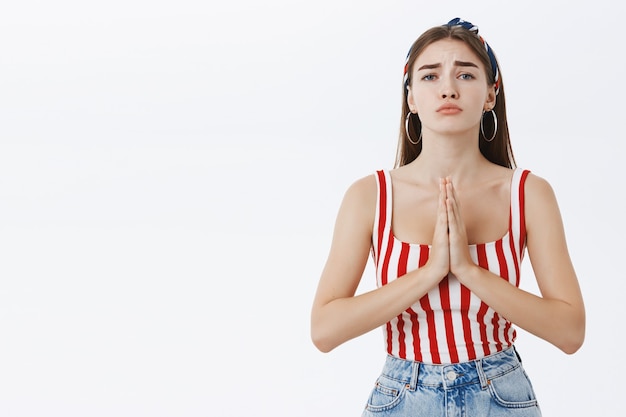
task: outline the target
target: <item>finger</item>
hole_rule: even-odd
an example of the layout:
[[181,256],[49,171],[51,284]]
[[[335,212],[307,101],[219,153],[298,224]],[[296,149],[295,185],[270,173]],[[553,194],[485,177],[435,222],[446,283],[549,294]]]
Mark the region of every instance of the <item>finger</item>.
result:
[[458,203],[455,188],[450,178],[446,183],[446,194],[448,199],[453,201],[456,206]]
[[447,220],[449,232],[451,234],[456,234],[458,230],[458,224],[456,216],[454,207],[454,203],[452,199],[448,198],[446,201]]
[[464,223],[461,214],[459,205],[454,188],[450,181],[447,186],[447,215],[450,237],[452,239],[456,242],[466,242],[466,233]]
[[446,202],[448,218],[448,223],[452,226],[456,228],[458,225],[458,210],[456,197],[453,185],[449,177],[446,182]]

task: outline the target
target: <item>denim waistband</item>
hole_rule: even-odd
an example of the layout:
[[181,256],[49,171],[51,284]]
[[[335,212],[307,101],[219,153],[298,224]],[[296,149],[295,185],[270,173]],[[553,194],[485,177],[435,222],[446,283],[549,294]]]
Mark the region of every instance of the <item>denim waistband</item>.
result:
[[497,353],[477,360],[452,364],[434,365],[387,356],[382,374],[389,378],[405,383],[409,388],[414,390],[417,385],[439,387],[445,389],[458,387],[470,384],[479,384],[484,388],[489,384],[491,379],[509,372],[519,367],[522,362],[513,346]]

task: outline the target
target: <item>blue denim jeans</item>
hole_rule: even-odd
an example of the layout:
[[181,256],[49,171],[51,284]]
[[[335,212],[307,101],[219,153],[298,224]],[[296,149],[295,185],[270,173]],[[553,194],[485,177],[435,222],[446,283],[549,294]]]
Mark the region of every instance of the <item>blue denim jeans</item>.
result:
[[419,417],[459,417],[464,416],[497,417],[501,416],[540,417],[541,413],[531,384],[522,366],[518,355],[513,347],[478,360],[455,364],[443,365],[430,365],[388,356],[383,369],[371,393],[362,417],[404,416]]

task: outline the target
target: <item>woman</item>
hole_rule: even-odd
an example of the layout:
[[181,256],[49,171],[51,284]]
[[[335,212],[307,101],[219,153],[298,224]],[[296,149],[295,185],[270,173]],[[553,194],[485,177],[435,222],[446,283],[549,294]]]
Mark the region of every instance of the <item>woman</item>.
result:
[[[311,318],[312,339],[317,348],[324,352],[382,325],[387,352],[386,361],[362,415],[425,416],[462,415],[479,416],[540,416],[540,409],[514,346],[516,325],[571,354],[577,351],[584,340],[585,314],[581,293],[568,251],[559,209],[552,188],[544,179],[516,167],[508,136],[504,92],[496,56],[472,24],[458,18],[427,31],[415,41],[407,57],[404,76],[401,132],[395,170],[381,171],[356,181],[347,191],[338,214],[331,248],[313,303]],[[542,297],[519,289],[521,261],[527,248]],[[374,261],[378,289],[354,296],[370,253]]]

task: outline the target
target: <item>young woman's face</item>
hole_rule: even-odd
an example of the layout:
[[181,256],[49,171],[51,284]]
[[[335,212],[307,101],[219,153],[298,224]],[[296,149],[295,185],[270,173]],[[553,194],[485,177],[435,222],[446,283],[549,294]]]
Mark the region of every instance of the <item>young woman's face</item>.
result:
[[476,54],[461,40],[444,39],[433,43],[426,47],[417,58],[413,66],[407,101],[412,112],[418,114],[422,125],[422,132],[431,131],[440,134],[453,134],[474,133],[478,128],[483,111],[491,110],[495,104],[495,88],[488,84],[484,66]]

